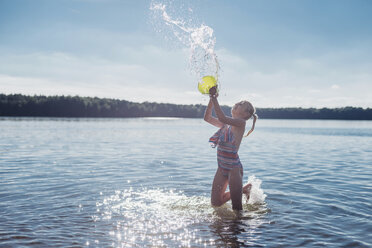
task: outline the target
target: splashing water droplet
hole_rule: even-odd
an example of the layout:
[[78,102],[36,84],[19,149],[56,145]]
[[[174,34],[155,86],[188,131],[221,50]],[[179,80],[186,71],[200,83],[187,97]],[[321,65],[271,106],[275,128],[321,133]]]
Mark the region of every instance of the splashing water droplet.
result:
[[[164,33],[166,39],[171,39],[171,36],[175,37],[182,45],[188,48],[190,52],[189,57],[189,65],[191,73],[195,75],[199,81],[204,76],[211,75],[215,77],[218,82],[219,74],[219,68],[220,68],[217,56],[214,49],[216,41],[214,34],[214,30],[210,27],[204,24],[197,24],[194,17],[175,19],[170,16],[167,11],[170,6],[156,1],[152,1],[150,7],[153,14],[154,20],[158,26],[158,33]],[[193,14],[192,8],[187,8],[187,14]],[[166,34],[171,33],[170,36]]]

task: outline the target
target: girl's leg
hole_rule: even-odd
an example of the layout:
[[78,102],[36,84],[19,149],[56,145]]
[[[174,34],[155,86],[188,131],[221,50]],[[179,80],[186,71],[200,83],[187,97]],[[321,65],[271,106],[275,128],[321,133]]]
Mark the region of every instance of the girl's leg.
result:
[[232,208],[235,210],[242,210],[242,195],[243,191],[242,182],[242,177],[241,168],[236,168],[230,169],[229,178],[228,177],[230,192],[232,203]]
[[[231,199],[231,195],[230,192],[225,192],[228,184],[229,180],[226,176],[225,177],[222,169],[218,168],[215,175],[212,188],[211,198],[211,202],[213,206],[220,206],[222,205]],[[252,185],[250,184],[246,184],[242,189],[242,193],[246,194],[249,200],[249,196]],[[241,175],[241,171],[240,174],[240,181],[242,181]]]
[[[250,193],[252,186],[252,184],[248,183],[250,184],[245,184],[247,185],[243,186],[242,191],[242,193],[246,195],[247,199],[251,198],[250,197]],[[231,199],[230,192],[226,192],[224,195],[224,199],[225,197],[227,202],[229,200]]]
[[215,175],[212,187],[211,198],[211,204],[214,206],[220,206],[227,202],[230,198],[230,194],[229,192],[225,193],[228,183],[228,179],[227,177],[223,175],[223,172],[221,168],[218,168]]

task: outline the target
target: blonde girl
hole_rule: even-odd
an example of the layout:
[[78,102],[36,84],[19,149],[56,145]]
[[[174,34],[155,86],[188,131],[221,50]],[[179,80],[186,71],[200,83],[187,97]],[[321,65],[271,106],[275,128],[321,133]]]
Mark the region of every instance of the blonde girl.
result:
[[[218,168],[215,175],[212,187],[211,198],[211,204],[214,206],[220,206],[222,205],[231,199],[232,203],[232,208],[235,210],[242,210],[242,194],[245,193],[249,197],[251,187],[250,183],[242,187],[243,168],[238,155],[238,151],[245,131],[246,121],[252,117],[253,117],[253,124],[251,130],[244,136],[248,136],[254,129],[257,116],[255,113],[255,109],[251,103],[247,101],[242,101],[235,104],[231,111],[232,118],[225,115],[221,109],[217,99],[218,95],[216,87],[214,87],[209,90],[210,95],[210,99],[204,115],[204,120],[209,123],[219,128],[219,129],[209,140],[213,147],[217,147],[217,156]],[[212,110],[213,106],[215,111],[217,118],[212,117]],[[225,192],[227,188],[227,185],[229,185],[230,192]]]

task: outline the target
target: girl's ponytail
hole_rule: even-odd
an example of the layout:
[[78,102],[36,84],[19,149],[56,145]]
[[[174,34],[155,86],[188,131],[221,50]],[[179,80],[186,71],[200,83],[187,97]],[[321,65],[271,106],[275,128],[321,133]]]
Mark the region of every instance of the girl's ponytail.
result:
[[258,119],[257,113],[256,115],[255,113],[251,116],[253,116],[253,122],[252,127],[244,137],[246,137],[251,133],[252,133],[255,127],[256,120]]

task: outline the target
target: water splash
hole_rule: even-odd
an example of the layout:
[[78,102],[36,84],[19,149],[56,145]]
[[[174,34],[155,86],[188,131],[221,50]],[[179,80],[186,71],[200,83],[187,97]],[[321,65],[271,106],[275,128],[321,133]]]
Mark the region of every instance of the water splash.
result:
[[220,66],[214,49],[216,41],[213,29],[205,24],[198,24],[196,20],[192,15],[193,12],[191,8],[187,8],[187,11],[183,12],[189,14],[190,18],[182,18],[176,19],[171,17],[167,12],[168,8],[173,5],[169,1],[167,4],[156,1],[151,1],[150,9],[152,12],[154,21],[157,25],[158,32],[162,31],[165,35],[165,39],[171,39],[171,36],[175,37],[184,46],[188,48],[190,52],[189,59],[189,64],[190,70],[197,78],[199,81],[203,76],[212,75],[218,79]]
[[[212,227],[213,232],[228,237],[236,235],[225,230],[231,226],[231,223],[242,222],[242,226],[254,236],[255,230],[265,222],[261,215],[267,212],[266,207],[262,204],[257,204],[255,209],[252,210],[248,204],[244,205],[244,209],[242,215],[238,215],[232,210],[230,202],[220,207],[216,208],[211,207],[209,196],[188,196],[181,192],[175,192],[171,190],[151,189],[144,188],[135,190],[131,188],[122,191],[118,190],[113,194],[107,196],[102,195],[102,199],[96,202],[96,214],[92,217],[94,222],[99,222],[104,225],[110,225],[112,228],[109,234],[115,242],[117,246],[127,247],[152,245],[157,246],[180,246],[184,247],[217,246],[216,239],[200,236],[201,230],[208,230]],[[254,179],[253,189],[257,189],[257,179]]]
[[264,204],[265,200],[265,199],[267,196],[264,192],[261,186],[262,181],[254,176],[255,175],[249,176],[248,181],[248,183],[252,184],[251,192],[250,193],[250,197],[247,203],[250,204]]

